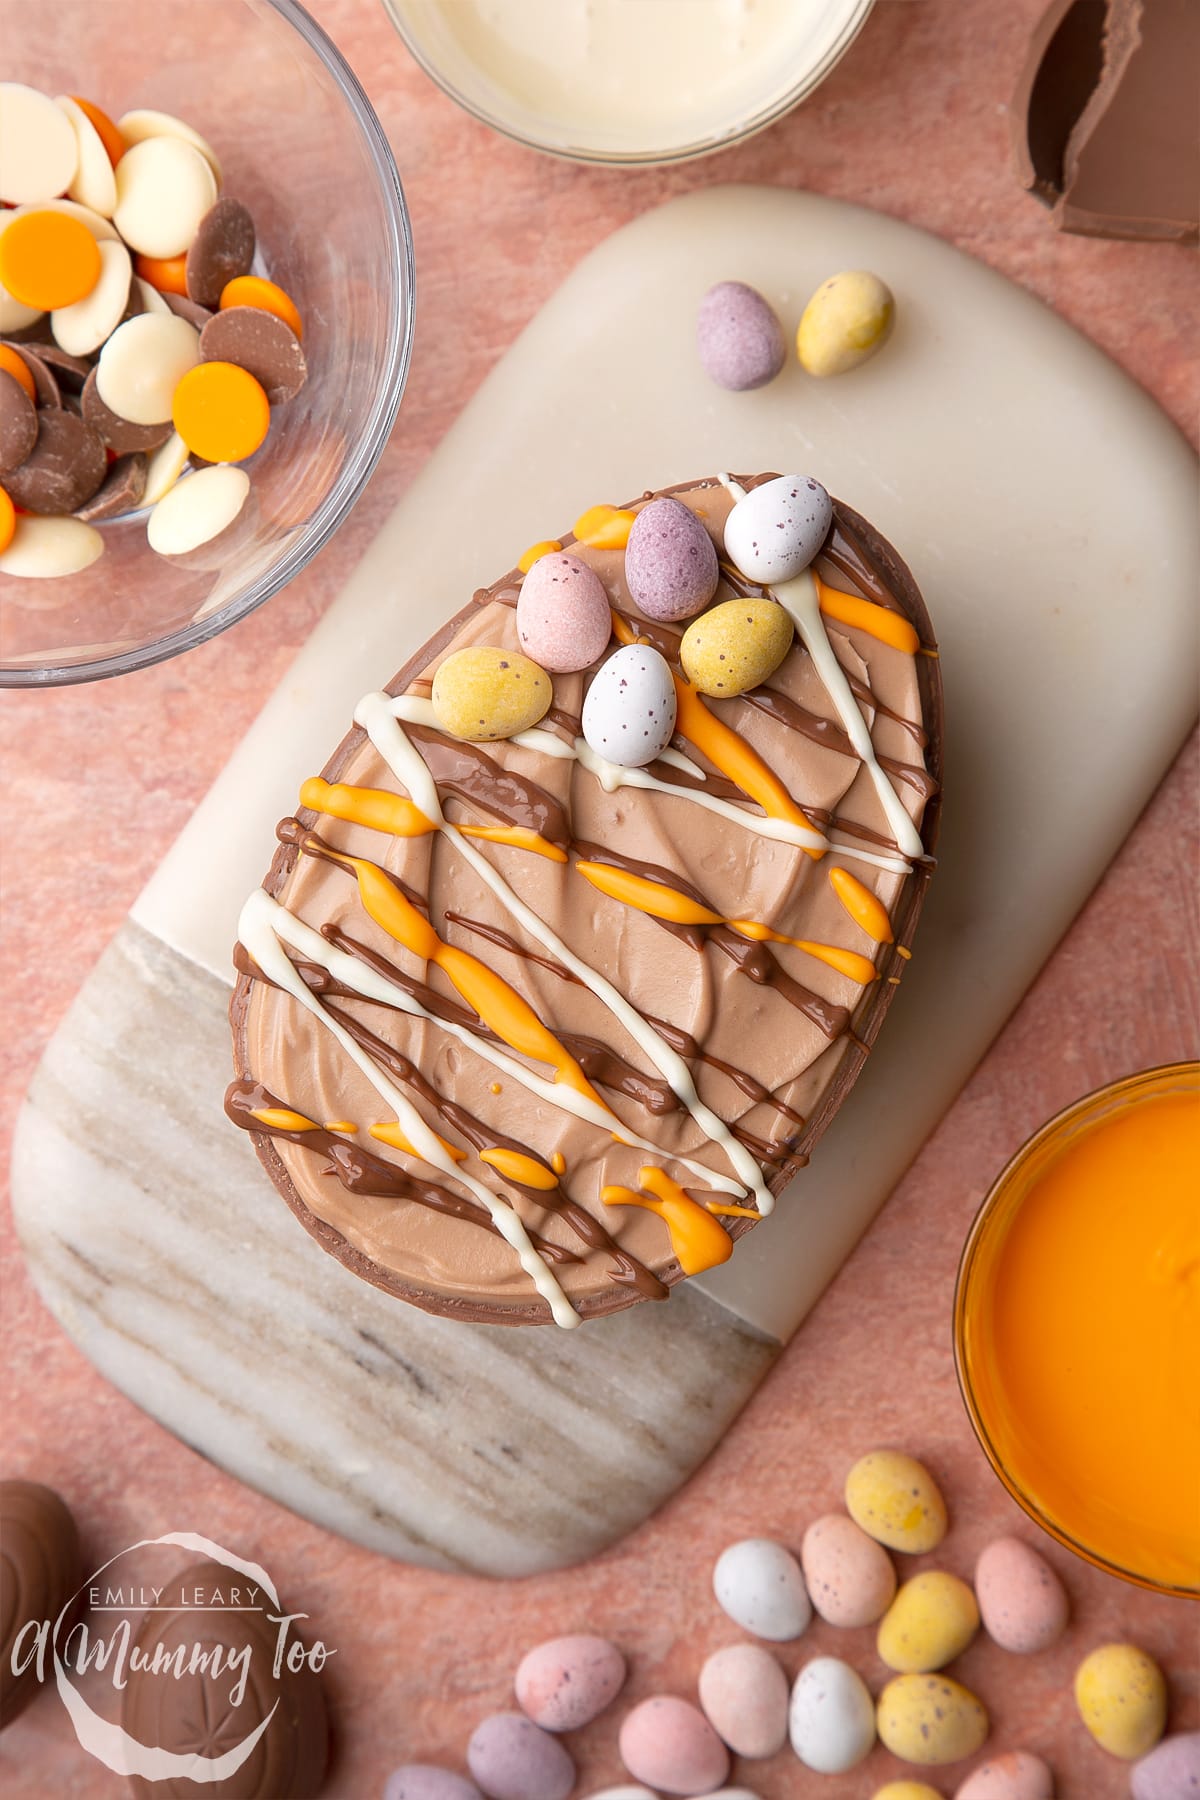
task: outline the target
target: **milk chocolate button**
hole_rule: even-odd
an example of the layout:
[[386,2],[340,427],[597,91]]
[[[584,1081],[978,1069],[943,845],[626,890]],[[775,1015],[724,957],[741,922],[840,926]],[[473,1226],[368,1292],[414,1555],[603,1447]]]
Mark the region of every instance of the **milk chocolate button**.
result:
[[165,442],[172,432],[171,420],[151,425],[143,425],[124,419],[110,409],[100,397],[96,383],[96,370],[92,369],[86,380],[81,397],[83,418],[100,436],[106,445],[119,455],[133,452],[153,450]]
[[261,308],[244,306],[217,312],[202,330],[200,343],[201,357],[207,361],[224,361],[236,364],[256,377],[273,405],[289,400],[303,386],[307,372],[305,356],[299,340],[284,321]]
[[202,330],[213,315],[212,310],[195,302],[184,296],[164,291],[160,296],[169,311],[186,320],[198,330]]
[[215,309],[227,282],[250,271],[255,249],[255,230],[250,212],[236,199],[223,195],[200,221],[196,236],[187,252],[185,274],[188,298],[210,309]]
[[75,517],[89,523],[114,518],[135,510],[141,505],[146,488],[148,460],[145,454],[139,452],[119,457],[113,464],[106,478],[91,500],[78,510]]
[[82,1577],[78,1536],[72,1515],[57,1493],[40,1484],[22,1480],[0,1481],[0,1665],[4,1678],[0,1685],[0,1730],[7,1726],[31,1701],[39,1686],[36,1659],[15,1675],[11,1658],[17,1637],[29,1621],[54,1620],[79,1587]]
[[[207,1562],[190,1567],[169,1583],[172,1593],[187,1593],[189,1611],[147,1614],[135,1640],[142,1666],[131,1671],[122,1698],[121,1722],[125,1732],[143,1744],[173,1753],[213,1759],[235,1750],[276,1709],[261,1739],[233,1776],[201,1785],[181,1777],[158,1781],[130,1776],[131,1791],[142,1800],[167,1800],[173,1796],[204,1795],[207,1800],[305,1800],[319,1790],[328,1756],[328,1722],[322,1683],[307,1661],[294,1670],[285,1651],[278,1678],[272,1673],[280,1628],[269,1615],[290,1611],[283,1603],[278,1609],[260,1592],[261,1609],[230,1611],[227,1600],[231,1586],[245,1586],[245,1580],[223,1565]],[[161,1665],[178,1651],[186,1669],[198,1643],[204,1650],[226,1647],[220,1676],[198,1669],[177,1679]],[[246,1669],[245,1689],[238,1704],[229,1704],[233,1680],[228,1664]],[[223,1602],[201,1611],[194,1610],[199,1599]],[[158,1675],[145,1667],[160,1651]],[[300,1641],[289,1628],[287,1647]]]
[[6,474],[22,465],[34,449],[38,435],[38,413],[21,384],[8,371],[0,370],[0,474]]
[[92,367],[85,358],[71,354],[55,344],[48,344],[39,348],[36,353],[37,359],[52,371],[57,388],[66,392],[80,394]]
[[57,380],[41,353],[48,346],[31,344],[4,338],[1,342],[21,356],[33,379],[37,390],[37,404],[41,407],[60,407],[61,395]]
[[7,473],[4,484],[13,502],[33,513],[58,516],[73,513],[94,495],[106,476],[108,466],[102,439],[83,419],[65,410],[46,410],[37,414],[37,442],[20,467]]

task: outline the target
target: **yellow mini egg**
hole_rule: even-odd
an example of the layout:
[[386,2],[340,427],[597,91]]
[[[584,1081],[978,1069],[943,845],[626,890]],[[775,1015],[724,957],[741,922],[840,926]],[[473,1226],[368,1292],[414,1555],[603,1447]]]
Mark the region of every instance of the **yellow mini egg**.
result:
[[854,1521],[873,1538],[895,1550],[915,1554],[930,1551],[940,1543],[948,1526],[945,1504],[936,1483],[921,1463],[896,1449],[880,1449],[859,1459],[846,1478],[845,1495],[847,1509]]
[[439,724],[453,736],[469,741],[488,741],[509,738],[539,723],[554,698],[551,678],[539,665],[517,652],[490,646],[475,646],[456,651],[440,665],[433,680],[432,705]]
[[894,321],[895,303],[891,291],[881,279],[868,271],[844,271],[828,279],[816,290],[805,309],[797,331],[797,350],[800,363],[811,376],[824,377],[843,373],[860,365],[879,349],[890,334]]
[[875,1792],[871,1800],[943,1800],[943,1795],[926,1783],[904,1779],[900,1779],[887,1783]]
[[920,1765],[935,1766],[956,1762],[977,1753],[989,1733],[988,1713],[975,1695],[945,1674],[902,1674],[887,1683],[877,1701],[877,1728],[880,1739],[890,1751],[904,1761]]
[[902,1585],[878,1626],[877,1650],[886,1666],[901,1673],[926,1673],[943,1668],[964,1650],[979,1628],[980,1615],[974,1594],[968,1584],[946,1571],[932,1570],[920,1573]]
[[1145,1755],[1161,1738],[1166,1724],[1167,1692],[1163,1672],[1149,1655],[1134,1645],[1115,1643],[1101,1646],[1087,1656],[1077,1670],[1074,1686],[1076,1703],[1085,1727],[1101,1747],[1116,1757],[1132,1761]]
[[732,600],[722,603],[694,619],[684,633],[679,657],[690,684],[703,694],[717,698],[734,697],[762,683],[780,666],[792,643],[795,628],[790,614],[774,600]]

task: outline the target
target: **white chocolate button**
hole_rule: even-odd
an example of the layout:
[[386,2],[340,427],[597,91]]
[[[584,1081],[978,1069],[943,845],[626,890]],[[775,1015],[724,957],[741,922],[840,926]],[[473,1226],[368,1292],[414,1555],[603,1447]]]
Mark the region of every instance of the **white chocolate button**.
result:
[[171,258],[188,250],[202,219],[216,201],[218,191],[216,179],[202,152],[178,138],[159,136],[135,144],[122,158],[116,169],[117,204],[112,218],[123,238],[137,252],[155,258]]
[[78,165],[74,179],[67,190],[70,197],[107,218],[111,217],[116,201],[116,190],[113,166],[100,136],[91,120],[74,99],[65,95],[56,96],[56,104],[63,110],[72,126],[77,140]]
[[21,206],[14,211],[14,217],[26,212],[51,210],[61,212],[78,219],[86,225],[98,242],[119,242],[119,234],[110,221],[90,207],[68,198],[55,198],[43,202]]
[[101,263],[100,275],[94,287],[83,299],[51,313],[51,327],[55,340],[62,349],[75,356],[89,356],[101,346],[121,320],[128,302],[133,269],[127,249],[117,241],[105,241],[98,244]]
[[171,310],[159,291],[150,282],[135,274],[134,283],[140,294],[145,312],[171,315]]
[[125,114],[117,122],[117,128],[129,147],[150,138],[162,136],[175,138],[187,143],[200,151],[210,165],[219,186],[223,180],[222,169],[216,153],[208,142],[191,126],[174,116],[152,109],[136,109]]
[[104,541],[101,533],[82,521],[68,517],[28,515],[18,517],[12,541],[0,555],[0,573],[14,577],[43,578],[66,576],[86,569],[103,553]]
[[120,324],[104,344],[96,369],[96,388],[100,398],[110,410],[132,423],[143,425],[159,424],[171,419],[173,394],[181,377],[200,360],[199,333],[187,321],[175,315],[146,312]]
[[176,484],[151,512],[147,528],[149,544],[164,557],[184,554],[210,541],[232,524],[242,509],[250,488],[249,478],[243,470],[228,464],[202,469]]
[[148,459],[146,483],[141,501],[142,507],[153,507],[174,487],[188,462],[190,453],[186,444],[178,432],[172,434]]
[[40,202],[65,192],[72,184],[78,165],[78,145],[71,122],[51,98],[24,84],[0,82],[0,198],[12,204]]

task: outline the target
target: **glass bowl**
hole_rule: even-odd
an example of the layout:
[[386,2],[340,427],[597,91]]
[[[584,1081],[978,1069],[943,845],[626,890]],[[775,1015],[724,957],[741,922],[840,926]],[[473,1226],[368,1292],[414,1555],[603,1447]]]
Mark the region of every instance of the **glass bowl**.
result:
[[[381,0],[411,55],[444,93],[480,121],[525,146],[569,160],[599,164],[648,165],[686,161],[727,147],[767,127],[813,91],[849,49],[876,0],[758,0],[758,7],[731,0],[653,0],[658,30],[646,32],[645,0],[608,0],[604,9],[565,0],[436,0]],[[706,37],[716,34],[717,48],[702,58]]]
[[409,222],[399,176],[382,127],[357,80],[331,41],[295,0],[41,0],[4,39],[4,77],[48,92],[81,94],[115,117],[140,106],[175,114],[208,138],[224,166],[224,191],[245,202],[254,219],[260,249],[254,265],[293,295],[304,323],[308,381],[294,398],[274,412],[267,440],[245,466],[251,493],[234,537],[181,561],[160,557],[147,545],[145,512],[102,525],[106,552],[83,573],[49,580],[0,576],[0,686],[76,683],[141,668],[205,642],[271,598],[327,543],[359,497],[387,441],[404,389],[413,332],[413,260]]
[[[1200,1481],[1190,1504],[1195,1529],[1181,1523],[1189,1482],[1180,1471],[1200,1443],[1200,1396],[1186,1346],[1200,1328],[1200,1213],[1177,1201],[1186,1184],[1189,1142],[1152,1102],[1183,1100],[1200,1113],[1200,1062],[1183,1062],[1141,1072],[1111,1083],[1067,1107],[1032,1136],[1007,1164],[978,1209],[961,1256],[954,1301],[954,1349],[958,1382],[973,1429],[998,1478],[1034,1522],[1085,1561],[1138,1585],[1177,1596],[1200,1597]],[[1084,1201],[1088,1232],[1079,1233],[1060,1196],[1072,1188]],[[1164,1491],[1181,1499],[1167,1523],[1146,1498]],[[1096,1443],[1106,1444],[1110,1479],[1106,1489],[1099,1461],[1087,1453]],[[1046,1319],[1056,1296],[1060,1319],[1086,1321],[1082,1333]],[[1171,1146],[1178,1167],[1168,1175],[1163,1145]],[[1165,1407],[1177,1428],[1163,1431],[1159,1412]],[[1173,1462],[1174,1480],[1150,1458]],[[1074,1305],[1067,1284],[1077,1280]],[[1144,1355],[1149,1330],[1153,1357]],[[1119,1145],[1113,1126],[1127,1133]]]

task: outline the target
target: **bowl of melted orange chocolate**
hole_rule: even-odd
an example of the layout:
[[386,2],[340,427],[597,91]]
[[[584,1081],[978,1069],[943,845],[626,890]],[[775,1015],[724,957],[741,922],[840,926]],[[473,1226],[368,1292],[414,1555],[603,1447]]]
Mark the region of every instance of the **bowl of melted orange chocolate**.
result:
[[359,701],[349,733],[301,790],[268,873],[241,913],[232,1010],[236,1074],[225,1103],[298,1220],[345,1267],[397,1297],[439,1314],[488,1323],[573,1325],[644,1300],[665,1300],[676,1281],[722,1264],[799,1171],[855,1081],[902,976],[932,866],[942,762],[942,692],[932,624],[910,572],[870,524],[807,476],[720,476],[648,492],[624,508],[596,507],[469,602],[386,686]]

